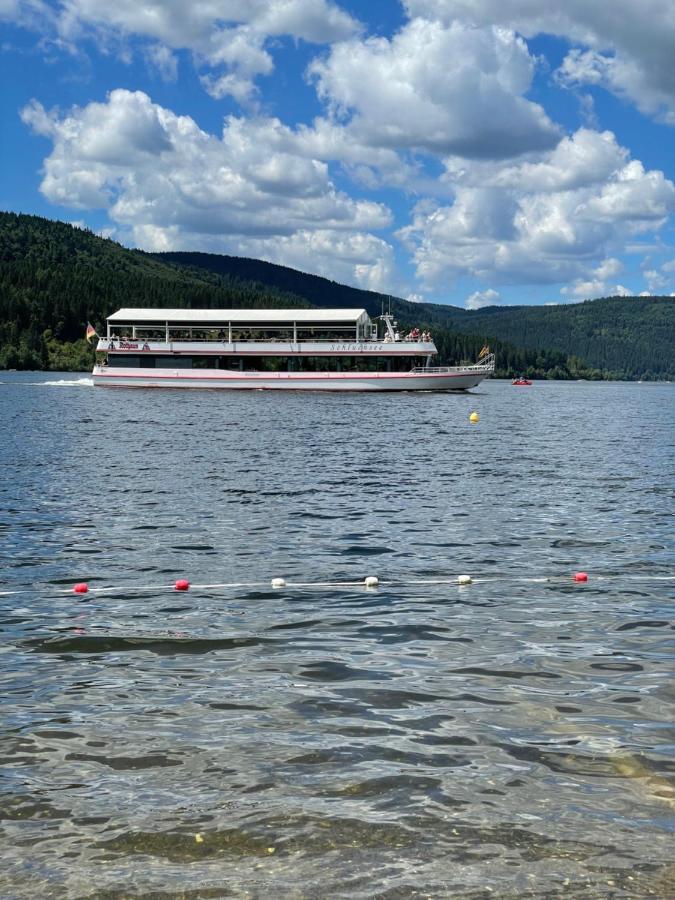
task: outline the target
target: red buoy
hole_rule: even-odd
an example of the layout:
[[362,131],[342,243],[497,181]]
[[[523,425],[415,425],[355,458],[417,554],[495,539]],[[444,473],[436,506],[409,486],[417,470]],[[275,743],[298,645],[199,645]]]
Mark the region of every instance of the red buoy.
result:
[[187,591],[190,586],[188,579],[178,579],[175,583],[175,589],[179,591]]
[[574,576],[574,581],[577,582],[586,582],[588,581],[588,577],[587,573],[583,572],[577,572]]
[[89,588],[87,583],[76,583],[73,589],[75,593],[79,593],[83,594],[88,592]]

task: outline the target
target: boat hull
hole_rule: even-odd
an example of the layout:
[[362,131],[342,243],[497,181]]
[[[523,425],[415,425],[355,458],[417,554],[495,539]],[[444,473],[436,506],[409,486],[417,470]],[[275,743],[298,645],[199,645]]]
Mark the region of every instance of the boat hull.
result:
[[109,387],[146,387],[220,389],[365,391],[463,391],[476,386],[488,376],[491,372],[461,371],[446,373],[357,373],[327,372],[319,373],[297,372],[241,372],[217,370],[167,370],[160,373],[134,368],[96,366],[92,372],[93,385]]

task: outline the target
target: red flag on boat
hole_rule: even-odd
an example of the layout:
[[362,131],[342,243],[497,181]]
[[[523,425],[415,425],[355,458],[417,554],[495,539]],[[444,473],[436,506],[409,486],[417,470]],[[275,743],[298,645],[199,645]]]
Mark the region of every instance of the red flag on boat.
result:
[[91,323],[87,322],[86,334],[85,336],[88,343],[91,339],[91,338],[98,335]]

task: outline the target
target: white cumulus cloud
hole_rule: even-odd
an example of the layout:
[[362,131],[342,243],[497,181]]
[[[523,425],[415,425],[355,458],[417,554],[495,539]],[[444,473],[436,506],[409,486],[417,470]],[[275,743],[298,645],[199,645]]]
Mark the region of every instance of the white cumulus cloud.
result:
[[316,229],[296,232],[292,235],[279,238],[254,238],[243,241],[240,248],[245,255],[289,266],[305,271],[311,271],[340,282],[354,285],[369,290],[386,293],[397,291],[399,284],[394,258],[393,248],[385,241],[372,234],[337,232],[333,230]]
[[489,283],[566,283],[593,280],[606,283],[612,263],[607,263],[632,235],[659,230],[675,207],[675,186],[658,170],[646,171],[639,161],[631,159],[610,133],[596,134],[583,129],[534,162],[527,160],[517,165],[498,165],[448,160],[448,179],[454,190],[454,201],[450,206],[422,201],[414,212],[411,224],[399,231],[399,235],[414,254],[418,274],[425,284],[433,285],[460,276],[470,276]]
[[165,45],[161,44],[152,44],[146,48],[145,54],[147,60],[150,65],[160,76],[165,82],[172,82],[177,80],[178,70],[178,61],[175,54]]
[[609,279],[615,278],[622,273],[624,267],[620,260],[613,258],[606,258],[597,267],[590,269],[585,278],[577,278],[573,283],[562,288],[561,293],[564,297],[578,299],[590,299],[608,296],[630,296],[633,292],[623,285],[618,283],[611,284]]
[[143,92],[114,90],[105,103],[95,103],[63,113],[47,111],[36,101],[22,110],[23,121],[53,141],[53,149],[45,161],[41,190],[50,201],[73,208],[104,207],[115,224],[130,231],[138,245],[151,249],[207,249],[256,255],[317,272],[321,258],[332,275],[377,290],[394,279],[393,250],[387,242],[369,232],[389,226],[392,216],[384,205],[368,200],[355,200],[335,188],[326,163],[306,154],[306,140],[274,118],[227,118],[220,138],[202,131],[190,117],[180,116],[156,104]]
[[527,38],[540,34],[551,34],[563,37],[576,46],[572,47],[560,70],[560,77],[568,83],[600,85],[632,101],[645,113],[675,125],[675,70],[673,60],[675,41],[675,6],[666,0],[613,0],[611,6],[586,0],[567,0],[563,3],[544,3],[533,0],[403,0],[409,15],[420,16],[448,24],[458,19],[478,25],[492,24],[514,29]]
[[173,71],[170,53],[177,50],[190,50],[198,63],[210,70],[204,76],[205,87],[215,98],[231,94],[240,100],[250,100],[255,93],[255,77],[273,71],[273,59],[267,47],[270,39],[286,36],[319,44],[342,40],[355,33],[361,27],[356,20],[330,0],[167,0],[61,0],[49,6],[38,0],[0,0],[0,17],[37,30],[72,45],[87,39],[93,40],[105,49],[111,44],[120,44],[134,40],[148,43],[145,53],[156,61],[162,78]]
[[465,305],[467,309],[474,310],[498,304],[500,299],[500,293],[490,288],[483,291],[476,291],[467,297]]
[[531,85],[534,63],[523,40],[504,28],[472,28],[456,22],[447,25],[415,18],[390,40],[382,37],[344,41],[333,46],[327,58],[315,60],[309,69],[321,98],[328,104],[336,120],[347,121],[352,140],[373,147],[426,150],[431,153],[452,153],[463,157],[498,159],[555,146],[560,132],[539,105],[523,97]]

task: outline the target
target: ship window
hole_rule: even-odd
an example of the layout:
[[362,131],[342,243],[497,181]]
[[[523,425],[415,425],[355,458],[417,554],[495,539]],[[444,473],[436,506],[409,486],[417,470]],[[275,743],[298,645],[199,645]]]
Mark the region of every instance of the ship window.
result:
[[327,341],[339,343],[353,343],[356,339],[356,331],[355,326],[330,326],[326,327],[316,326],[315,327],[299,326],[297,330],[298,341],[305,342],[322,342]]
[[121,355],[115,354],[111,354],[108,358],[108,363],[110,367],[130,367],[135,368],[140,366],[140,357],[137,355],[129,355],[125,354]]
[[179,369],[187,369],[192,368],[192,360],[190,357],[176,356],[156,356],[156,368]]
[[276,371],[287,368],[287,358],[275,356],[246,356],[242,358],[243,360],[243,368],[247,371]]
[[233,371],[241,371],[244,369],[244,365],[242,357],[234,356],[227,357],[221,357],[220,368],[223,369]]
[[365,355],[315,356],[288,356],[284,355],[272,356],[219,356],[213,355],[203,356],[139,354],[112,354],[108,355],[108,366],[113,367],[176,369],[211,369],[255,371],[282,371],[343,372],[376,371],[385,372],[408,371],[414,366],[425,365],[425,357]]

